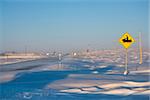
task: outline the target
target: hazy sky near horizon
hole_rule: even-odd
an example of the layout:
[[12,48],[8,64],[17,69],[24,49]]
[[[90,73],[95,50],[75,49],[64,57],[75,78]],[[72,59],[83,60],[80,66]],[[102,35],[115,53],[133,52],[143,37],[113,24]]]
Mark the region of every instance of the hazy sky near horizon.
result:
[[129,32],[137,40],[138,32],[142,32],[143,44],[145,47],[148,46],[148,37],[149,39],[148,32],[148,8],[149,10],[148,0],[0,0],[0,47],[2,47],[0,51],[24,51],[25,47],[30,51],[67,51],[78,50],[88,48],[98,49],[122,47],[118,42],[118,40],[125,32]]

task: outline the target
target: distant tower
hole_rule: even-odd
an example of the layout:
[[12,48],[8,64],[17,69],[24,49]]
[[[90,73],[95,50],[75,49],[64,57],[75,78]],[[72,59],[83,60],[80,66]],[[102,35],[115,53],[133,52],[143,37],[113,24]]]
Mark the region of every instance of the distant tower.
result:
[[86,52],[89,53],[89,49],[87,49]]
[[88,47],[86,51],[88,54],[90,51],[90,44],[88,44]]

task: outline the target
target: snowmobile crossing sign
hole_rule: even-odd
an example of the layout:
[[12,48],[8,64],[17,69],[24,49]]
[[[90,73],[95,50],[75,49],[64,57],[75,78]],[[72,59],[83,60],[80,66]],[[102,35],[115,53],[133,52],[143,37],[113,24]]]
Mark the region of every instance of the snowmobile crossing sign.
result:
[[135,42],[134,38],[127,32],[124,34],[123,35],[119,40],[119,41],[124,47],[124,48],[128,49],[129,48],[131,44]]

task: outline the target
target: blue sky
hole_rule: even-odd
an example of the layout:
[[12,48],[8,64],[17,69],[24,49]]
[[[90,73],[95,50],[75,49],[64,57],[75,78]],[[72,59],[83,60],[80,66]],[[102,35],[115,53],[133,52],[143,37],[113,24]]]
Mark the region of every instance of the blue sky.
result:
[[94,49],[117,48],[122,46],[118,43],[118,39],[119,39],[123,33],[128,32],[136,39],[138,35],[138,32],[142,32],[143,43],[145,47],[148,46],[148,0],[0,0],[0,16],[1,14],[0,21],[1,21],[0,28],[0,34],[1,38],[0,39],[1,51],[24,51],[25,47],[30,51],[69,51],[85,49],[89,46]]

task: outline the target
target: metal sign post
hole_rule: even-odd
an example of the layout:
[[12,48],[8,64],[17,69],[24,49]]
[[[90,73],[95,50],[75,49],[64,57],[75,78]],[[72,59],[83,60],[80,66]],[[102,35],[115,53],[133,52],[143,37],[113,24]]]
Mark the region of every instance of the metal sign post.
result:
[[125,68],[124,75],[128,75],[129,71],[128,70],[128,49],[126,49],[125,53],[126,51],[125,63]]

